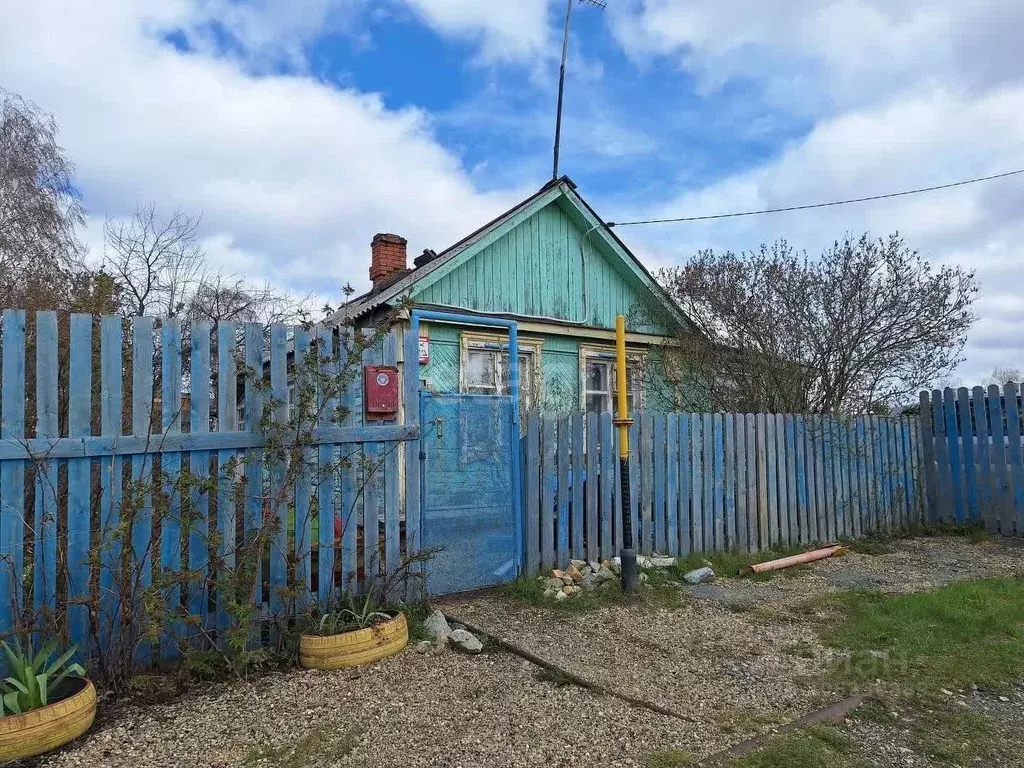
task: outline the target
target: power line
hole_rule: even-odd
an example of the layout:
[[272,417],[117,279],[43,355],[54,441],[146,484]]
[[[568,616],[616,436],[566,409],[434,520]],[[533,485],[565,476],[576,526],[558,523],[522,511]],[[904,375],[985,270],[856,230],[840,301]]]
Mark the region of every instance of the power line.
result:
[[606,226],[610,228],[615,227],[669,223],[704,221],[709,220],[742,217],[814,209],[893,198],[952,188],[1023,174],[1024,168],[1003,173],[960,181],[952,183],[871,196],[820,203],[768,209],[700,216],[653,219],[618,222],[608,222]]

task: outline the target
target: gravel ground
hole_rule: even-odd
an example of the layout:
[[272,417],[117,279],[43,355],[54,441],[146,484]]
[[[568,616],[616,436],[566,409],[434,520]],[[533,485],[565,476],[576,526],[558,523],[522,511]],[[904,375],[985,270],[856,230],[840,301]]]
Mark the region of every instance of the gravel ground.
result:
[[[89,766],[156,768],[166,766],[242,766],[281,768],[308,766],[563,766],[576,765],[643,766],[650,752],[675,747],[704,756],[841,698],[838,692],[814,688],[813,678],[826,667],[830,652],[818,645],[811,623],[800,619],[798,607],[812,597],[837,589],[870,584],[892,591],[923,589],[953,580],[1023,572],[1024,550],[1007,542],[970,543],[960,539],[920,539],[895,543],[888,554],[852,554],[763,582],[721,578],[712,590],[690,590],[678,610],[613,607],[582,615],[567,615],[482,596],[446,607],[454,613],[580,675],[695,718],[692,724],[570,686],[562,687],[537,679],[536,668],[511,654],[489,650],[476,657],[451,651],[422,655],[409,651],[355,674],[300,671],[222,687],[215,693],[193,694],[166,706],[126,707],[69,748],[38,763],[47,768]],[[852,727],[877,765],[931,766],[912,751],[897,725],[857,722]],[[1009,703],[973,694],[966,706],[988,707],[1023,734],[1024,690]],[[335,740],[305,753],[311,734]]]

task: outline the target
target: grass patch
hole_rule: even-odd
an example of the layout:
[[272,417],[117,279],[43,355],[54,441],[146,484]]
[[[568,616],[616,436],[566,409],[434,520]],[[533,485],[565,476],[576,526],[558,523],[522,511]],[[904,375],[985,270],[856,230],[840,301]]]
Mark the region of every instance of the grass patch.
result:
[[847,735],[837,728],[819,725],[786,734],[761,749],[727,763],[728,768],[811,768],[866,768],[870,765],[859,756],[857,746]]
[[432,612],[431,606],[424,602],[418,603],[410,603],[393,606],[393,610],[403,612],[407,620],[410,644],[420,640],[429,639],[426,634],[423,628],[423,624]]
[[690,768],[697,765],[697,760],[694,754],[685,750],[679,749],[663,749],[649,755],[645,763],[645,768]]
[[[678,559],[674,570],[678,578],[689,571],[703,567],[709,563],[717,576],[728,577],[737,577],[743,569],[755,564],[790,556],[804,552],[805,548],[798,546],[793,546],[751,553],[737,549],[707,554],[692,554]],[[750,578],[757,580],[770,580],[777,572],[771,572],[764,574],[752,574]]]
[[926,593],[902,595],[884,595],[877,592],[852,590],[838,593],[830,598],[830,604],[839,610],[844,618],[822,632],[825,643],[850,652],[849,661],[838,666],[833,672],[844,682],[856,684],[877,678],[902,682],[932,690],[941,686],[966,688],[973,684],[996,688],[1024,676],[1024,578],[1002,578],[954,583]]
[[629,595],[623,592],[618,582],[608,582],[608,585],[586,590],[565,600],[557,600],[544,596],[545,584],[534,577],[524,577],[499,587],[496,594],[502,598],[563,614],[581,614],[616,605],[639,605],[654,609],[661,608],[672,609],[683,604],[679,590],[666,583],[669,579],[668,569],[646,569],[641,572],[648,575],[648,583],[640,586],[636,595]]
[[575,680],[560,670],[555,668],[540,668],[534,674],[535,679],[542,682],[550,682],[556,687],[563,687],[577,684]]
[[326,764],[337,761],[349,755],[357,744],[357,734],[352,731],[337,731],[327,728],[320,728],[309,732],[293,743],[276,747],[263,746],[250,748],[242,764],[248,768],[305,768],[310,765]]
[[911,535],[918,536],[938,537],[945,536],[966,538],[972,543],[978,544],[996,539],[996,537],[985,529],[982,523],[957,524],[943,523],[924,526],[915,526],[910,530]]
[[850,714],[854,720],[898,729],[907,735],[909,745],[917,753],[939,761],[956,765],[968,765],[985,758],[984,764],[991,764],[999,757],[1009,756],[995,725],[990,719],[967,708],[942,695],[932,694],[899,698],[887,701],[874,697]]

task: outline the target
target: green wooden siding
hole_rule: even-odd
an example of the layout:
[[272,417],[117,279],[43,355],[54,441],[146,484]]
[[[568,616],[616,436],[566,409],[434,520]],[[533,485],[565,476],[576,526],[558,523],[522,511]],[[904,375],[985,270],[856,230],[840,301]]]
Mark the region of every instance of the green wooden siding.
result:
[[555,200],[437,281],[413,292],[413,298],[418,302],[475,310],[552,318],[599,328],[613,328],[618,313],[634,319],[631,330],[656,334],[669,334],[665,322],[651,318],[653,301],[651,291],[620,264],[604,257],[600,238],[586,235]]

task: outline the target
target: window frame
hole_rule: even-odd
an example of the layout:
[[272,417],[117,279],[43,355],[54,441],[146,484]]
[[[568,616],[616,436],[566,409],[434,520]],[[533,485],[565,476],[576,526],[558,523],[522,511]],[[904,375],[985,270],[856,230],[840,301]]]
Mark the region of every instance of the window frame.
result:
[[[471,394],[467,380],[468,359],[471,352],[483,351],[497,353],[496,360],[501,360],[501,353],[509,354],[509,345],[507,335],[465,331],[460,334],[459,392],[465,394]],[[519,337],[518,342],[518,355],[528,355],[530,362],[527,367],[520,366],[520,398],[523,392],[522,382],[528,377],[533,401],[527,405],[531,408],[535,408],[541,400],[541,358],[543,341],[537,339]],[[501,396],[501,370],[496,366],[494,370],[494,392],[488,393],[492,396]]]
[[[617,400],[617,357],[615,348],[602,345],[589,345],[581,344],[579,350],[579,403],[581,411],[588,412],[588,397],[597,393],[607,398],[606,403],[610,408],[597,412],[616,414]],[[604,363],[608,365],[608,390],[593,390],[588,387],[587,372],[588,363],[593,361]],[[633,398],[631,413],[638,413],[643,410],[644,400],[644,391],[641,378],[634,377],[632,381],[627,381],[627,391]],[[647,364],[647,353],[632,349],[626,349],[627,365],[632,370],[641,369]]]

